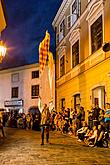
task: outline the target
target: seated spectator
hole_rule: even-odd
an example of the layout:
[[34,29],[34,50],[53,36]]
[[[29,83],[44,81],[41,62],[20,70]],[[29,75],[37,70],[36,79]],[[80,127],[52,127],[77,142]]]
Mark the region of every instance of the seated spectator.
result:
[[84,135],[86,134],[88,127],[86,122],[83,122],[83,127],[78,130],[77,131],[78,137],[78,141],[83,141],[84,139]]
[[93,126],[93,131],[92,136],[91,134],[87,140],[88,140],[88,145],[92,147],[93,146],[95,146],[98,136],[98,131],[97,126]]
[[63,129],[63,133],[68,133],[69,124],[68,120],[65,120],[65,123]]
[[81,106],[80,108],[81,112],[81,125],[83,125],[83,123],[85,120],[85,114],[84,107]]
[[95,146],[99,147],[103,147],[103,139],[105,131],[105,128],[101,125],[99,125],[98,128],[98,135],[97,140]]
[[91,107],[91,109],[87,111],[88,113],[88,125],[91,130],[93,127],[93,107]]

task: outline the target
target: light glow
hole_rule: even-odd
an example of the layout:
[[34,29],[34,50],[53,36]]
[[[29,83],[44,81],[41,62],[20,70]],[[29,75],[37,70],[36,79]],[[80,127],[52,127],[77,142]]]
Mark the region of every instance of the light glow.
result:
[[2,63],[2,61],[6,54],[7,49],[5,45],[4,46],[3,41],[0,41],[0,63]]

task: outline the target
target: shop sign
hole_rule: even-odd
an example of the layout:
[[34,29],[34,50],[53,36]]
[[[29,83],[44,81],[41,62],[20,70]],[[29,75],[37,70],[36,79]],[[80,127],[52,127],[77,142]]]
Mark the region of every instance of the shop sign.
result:
[[18,106],[16,107],[21,106],[23,106],[23,100],[12,100],[8,101],[5,101],[4,104],[5,107],[13,107]]

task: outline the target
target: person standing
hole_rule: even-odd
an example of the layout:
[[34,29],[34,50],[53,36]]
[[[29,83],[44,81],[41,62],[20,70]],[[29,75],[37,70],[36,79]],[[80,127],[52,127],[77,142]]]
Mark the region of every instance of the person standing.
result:
[[110,103],[106,103],[106,107],[105,116],[105,121],[104,119],[106,126],[106,130],[109,134],[110,128]]
[[41,140],[41,145],[44,145],[44,131],[46,131],[46,142],[49,143],[49,130],[50,120],[50,116],[49,107],[48,109],[47,104],[45,104],[41,114],[41,138],[42,142]]
[[3,126],[3,120],[1,115],[0,118],[0,130],[1,128],[3,139],[5,136],[5,134]]

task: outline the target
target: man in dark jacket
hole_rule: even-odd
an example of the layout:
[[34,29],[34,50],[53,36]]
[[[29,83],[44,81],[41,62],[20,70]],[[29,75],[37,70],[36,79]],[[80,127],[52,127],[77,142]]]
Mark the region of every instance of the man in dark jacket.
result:
[[50,116],[49,107],[48,109],[47,104],[45,104],[41,114],[41,136],[42,140],[41,145],[44,145],[44,130],[46,130],[46,142],[49,143],[49,132],[50,120]]

